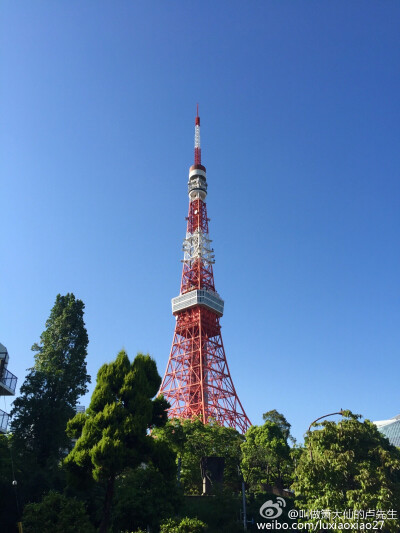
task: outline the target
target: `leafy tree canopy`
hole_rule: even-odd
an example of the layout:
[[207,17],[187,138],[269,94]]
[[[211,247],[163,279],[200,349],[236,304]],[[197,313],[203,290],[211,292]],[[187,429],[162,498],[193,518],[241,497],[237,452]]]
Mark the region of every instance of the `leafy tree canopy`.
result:
[[190,420],[186,419],[171,419],[164,427],[153,432],[155,439],[165,442],[172,448],[181,460],[181,480],[186,494],[202,494],[202,481],[200,467],[200,461],[202,457],[211,456],[220,456],[225,458],[224,485],[237,490],[240,486],[240,479],[238,473],[241,453],[240,446],[245,438],[234,429],[221,426],[215,422],[205,424],[199,419]]
[[286,440],[289,440],[294,443],[295,439],[293,437],[290,432],[291,424],[287,420],[285,416],[277,411],[278,410],[273,409],[263,414],[263,420],[272,422],[279,426]]
[[251,492],[263,491],[263,484],[273,485],[276,484],[281,488],[290,483],[292,470],[293,470],[290,447],[287,442],[287,433],[276,423],[268,420],[261,426],[254,426],[250,427],[245,436],[245,442],[241,445],[242,455],[242,459],[241,466],[244,478],[249,487]]
[[[295,470],[296,481],[293,485],[296,495],[296,505],[302,509],[332,509],[340,511],[378,509],[385,510],[400,509],[400,450],[391,445],[370,420],[360,421],[360,415],[355,415],[349,411],[343,411],[344,418],[338,422],[326,421],[317,425],[318,429],[308,432],[305,441],[305,447]],[[386,520],[384,531],[398,532],[399,528],[398,520]]]

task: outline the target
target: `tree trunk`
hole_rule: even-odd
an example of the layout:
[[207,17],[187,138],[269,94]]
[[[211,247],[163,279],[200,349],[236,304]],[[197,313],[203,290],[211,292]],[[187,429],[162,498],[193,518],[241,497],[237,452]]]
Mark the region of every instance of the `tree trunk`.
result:
[[114,489],[115,476],[113,475],[107,480],[107,485],[105,498],[103,516],[101,524],[100,523],[99,533],[107,533],[109,525],[111,513],[111,506],[113,497]]

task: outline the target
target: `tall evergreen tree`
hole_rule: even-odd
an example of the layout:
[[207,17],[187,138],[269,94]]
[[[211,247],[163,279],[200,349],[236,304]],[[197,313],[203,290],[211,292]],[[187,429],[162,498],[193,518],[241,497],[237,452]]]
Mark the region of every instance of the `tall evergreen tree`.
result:
[[86,392],[90,378],[86,370],[86,361],[88,337],[83,318],[84,304],[71,293],[64,296],[58,295],[38,344],[34,344],[32,349],[35,353],[35,364],[29,371],[21,388],[20,396],[14,401],[11,426],[13,449],[18,463],[25,474],[21,484],[23,490],[29,494],[29,499],[35,500],[43,491],[51,488],[53,474],[57,474],[61,458],[70,445],[70,441],[65,432],[68,420],[74,416],[77,399]]
[[[131,364],[125,351],[121,351],[114,362],[103,365],[98,372],[96,386],[86,413],[77,414],[68,424],[68,434],[77,440],[74,448],[63,462],[72,475],[82,483],[90,478],[96,482],[104,485],[106,489],[102,520],[99,531],[105,533],[109,527],[116,478],[128,468],[134,469],[143,463],[151,463],[162,471],[169,465],[173,464],[173,456],[164,442],[158,442],[147,433],[149,429],[164,425],[167,420],[167,408],[169,404],[161,397],[154,399],[161,383],[155,362],[147,355],[138,354]],[[170,475],[175,476],[174,468],[168,467]]]

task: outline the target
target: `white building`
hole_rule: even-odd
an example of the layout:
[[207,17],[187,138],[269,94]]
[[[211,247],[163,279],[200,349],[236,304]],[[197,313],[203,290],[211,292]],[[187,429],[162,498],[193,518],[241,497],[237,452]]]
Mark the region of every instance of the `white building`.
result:
[[[7,368],[8,367],[9,357],[7,349],[4,345],[0,343],[0,396],[14,396],[17,382],[17,377],[12,374]],[[9,415],[5,412],[0,409],[0,433],[5,433],[7,430]]]
[[379,421],[375,421],[374,423],[382,434],[383,434],[389,439],[390,443],[397,447],[400,447],[400,414],[390,419]]

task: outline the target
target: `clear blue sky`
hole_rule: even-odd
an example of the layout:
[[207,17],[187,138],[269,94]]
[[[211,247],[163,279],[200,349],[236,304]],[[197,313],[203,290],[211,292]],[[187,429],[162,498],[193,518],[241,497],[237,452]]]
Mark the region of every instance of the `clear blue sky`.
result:
[[1,183],[0,340],[10,352],[9,369],[18,376],[20,385],[33,361],[32,344],[38,340],[57,294],[71,291],[86,304],[85,318],[90,340],[88,366],[94,382],[98,368],[124,347],[132,358],[141,350],[155,357],[161,375],[165,370],[175,326],[169,300],[179,292],[187,199],[188,167],[192,164],[195,107],[200,104],[203,161],[208,170],[210,231],[216,254],[215,277],[217,289],[225,301],[222,334],[233,379],[240,398],[253,424],[262,422],[262,413],[275,408],[285,414],[299,440],[313,418],[346,407],[371,419],[389,418],[400,412],[399,389],[400,333],[399,289],[400,187],[399,183],[400,5],[397,1],[318,2],[314,1],[190,2],[186,1],[116,2],[6,2],[1,3],[0,47],[1,51]]

